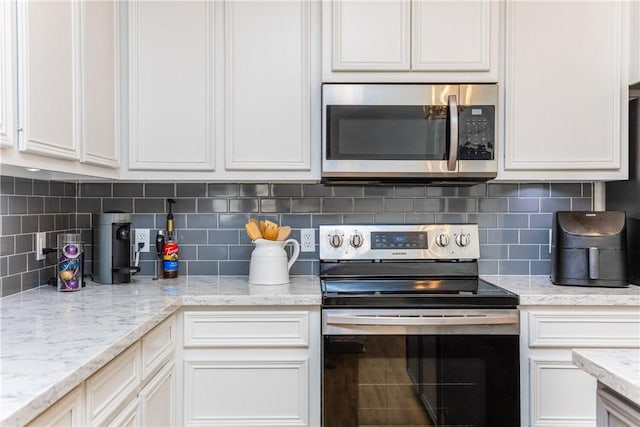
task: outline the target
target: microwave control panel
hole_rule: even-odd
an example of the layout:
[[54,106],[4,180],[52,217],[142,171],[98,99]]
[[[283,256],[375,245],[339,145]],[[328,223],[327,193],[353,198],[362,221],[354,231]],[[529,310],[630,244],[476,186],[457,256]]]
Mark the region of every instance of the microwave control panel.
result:
[[495,133],[495,106],[483,105],[479,106],[461,106],[459,110],[459,160],[494,160]]

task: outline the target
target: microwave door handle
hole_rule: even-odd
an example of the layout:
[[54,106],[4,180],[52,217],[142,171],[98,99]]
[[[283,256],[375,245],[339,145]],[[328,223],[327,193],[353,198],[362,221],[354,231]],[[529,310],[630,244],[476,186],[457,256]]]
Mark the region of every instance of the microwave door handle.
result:
[[456,95],[449,95],[448,98],[449,120],[449,128],[450,132],[449,137],[449,148],[448,171],[455,171],[458,157],[458,147],[459,143],[458,138],[458,107],[456,97]]

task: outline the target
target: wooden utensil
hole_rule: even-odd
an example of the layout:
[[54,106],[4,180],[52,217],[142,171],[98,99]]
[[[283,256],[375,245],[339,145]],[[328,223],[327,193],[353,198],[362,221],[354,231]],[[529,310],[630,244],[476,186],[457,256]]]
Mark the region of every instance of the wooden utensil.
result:
[[257,222],[250,221],[250,222],[245,225],[245,229],[246,229],[248,235],[252,241],[263,237],[258,225],[257,226]]
[[276,240],[278,236],[279,225],[269,220],[265,220],[260,222],[261,227],[262,235],[265,239],[272,240]]
[[280,226],[278,232],[277,239],[275,240],[282,241],[283,241],[287,239],[291,232],[291,228],[288,226]]

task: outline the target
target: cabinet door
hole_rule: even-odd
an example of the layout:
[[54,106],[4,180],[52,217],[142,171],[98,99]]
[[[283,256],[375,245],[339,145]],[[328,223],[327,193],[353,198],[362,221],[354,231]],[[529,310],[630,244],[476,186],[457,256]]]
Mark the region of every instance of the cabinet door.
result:
[[593,427],[595,423],[596,393],[596,380],[576,366],[569,360],[565,360],[565,355],[570,358],[570,350],[565,350],[563,354],[549,354],[530,357],[529,361],[531,385],[530,392],[531,426],[535,427],[567,425],[574,426],[588,426]]
[[202,1],[129,1],[129,168],[135,170],[214,170],[214,2]]
[[16,113],[17,103],[16,93],[17,89],[16,72],[17,65],[16,61],[15,36],[15,6],[16,2],[12,0],[7,0],[0,3],[0,51],[0,148],[5,147],[15,147],[17,111]]
[[505,150],[504,169],[499,178],[583,179],[588,180],[627,178],[627,136],[626,131],[628,102],[626,94],[627,87],[628,53],[625,49],[628,29],[627,3],[619,1],[523,1],[507,1],[506,20],[505,119]]
[[632,427],[640,425],[640,405],[631,403],[628,399],[625,399],[617,393],[609,389],[601,383],[598,383],[597,398],[597,427]]
[[311,156],[311,29],[310,14],[312,3],[305,0],[275,2],[255,1],[225,2],[225,64],[226,68],[225,79],[225,169],[230,170],[310,170]]
[[231,354],[219,350],[218,355],[226,354],[228,358],[197,358],[186,356],[184,364],[184,425],[191,426],[201,425],[218,426],[243,425],[262,426],[309,426],[309,392],[310,388],[308,358],[303,356],[293,357],[294,351],[289,349],[291,356],[252,349],[243,351],[236,350]]
[[164,366],[149,382],[139,393],[141,412],[141,426],[170,426],[175,425],[175,404],[176,398],[175,365],[172,360]]
[[140,421],[140,400],[136,397],[112,420],[108,423],[108,427],[138,427],[143,425]]
[[[411,69],[415,71],[430,71],[434,70],[451,71],[489,71],[491,63],[491,48],[493,39],[492,22],[498,20],[498,2],[493,0],[459,1],[453,2],[426,0],[412,0],[411,48],[412,52],[412,62]],[[496,30],[495,41],[497,42],[497,33],[498,25],[493,25]],[[498,54],[496,43],[494,55]]]
[[28,427],[80,427],[86,425],[84,418],[84,387],[78,386],[53,405],[29,424]]
[[336,71],[347,71],[351,70],[370,71],[388,70],[393,71],[408,71],[410,67],[410,24],[411,4],[409,0],[364,1],[351,0],[332,0],[332,69]]
[[81,162],[114,168],[119,166],[119,86],[117,52],[117,25],[116,0],[96,0],[81,3],[83,10],[83,77],[84,99],[83,107],[84,131]]
[[20,125],[23,130],[20,141],[20,149],[27,152],[67,159],[78,159],[81,133],[79,100],[81,99],[80,68],[80,2],[64,1],[29,1],[18,3],[18,21],[20,61],[21,120]]

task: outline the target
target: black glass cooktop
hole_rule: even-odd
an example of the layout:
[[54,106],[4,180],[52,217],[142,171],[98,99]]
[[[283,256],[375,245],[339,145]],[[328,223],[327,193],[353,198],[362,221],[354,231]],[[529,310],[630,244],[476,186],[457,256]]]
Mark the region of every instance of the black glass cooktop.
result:
[[497,286],[478,278],[441,278],[419,279],[325,279],[321,280],[323,300],[323,306],[355,307],[382,308],[390,307],[419,308],[480,308],[484,307],[505,308],[515,308],[518,304],[518,296]]

